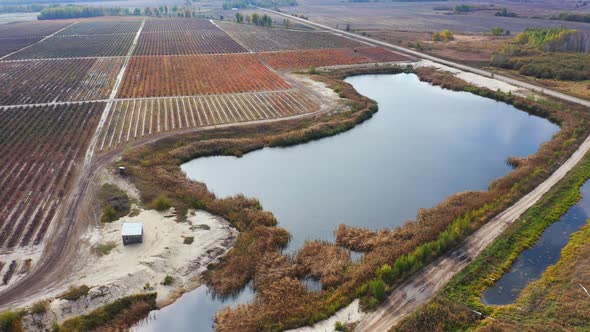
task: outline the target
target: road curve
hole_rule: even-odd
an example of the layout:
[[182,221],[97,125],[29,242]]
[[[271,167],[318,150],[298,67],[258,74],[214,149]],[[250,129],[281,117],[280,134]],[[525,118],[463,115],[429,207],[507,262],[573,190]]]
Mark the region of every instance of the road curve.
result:
[[[562,179],[590,150],[590,135],[581,145],[564,164],[559,167],[550,177],[516,203],[498,215],[465,240],[459,247],[450,253],[444,255],[424,268],[407,281],[398,286],[376,310],[370,313],[360,322],[355,331],[363,332],[387,331],[395,325],[408,314],[414,311],[433,297],[439,291],[458,273],[464,268],[526,211],[536,203],[548,191]],[[435,57],[381,41],[343,31],[271,10],[263,9],[269,12],[286,17],[338,34],[358,39],[444,65],[498,80],[509,84],[585,106],[590,108],[590,101],[581,99],[535,85],[486,71]]]

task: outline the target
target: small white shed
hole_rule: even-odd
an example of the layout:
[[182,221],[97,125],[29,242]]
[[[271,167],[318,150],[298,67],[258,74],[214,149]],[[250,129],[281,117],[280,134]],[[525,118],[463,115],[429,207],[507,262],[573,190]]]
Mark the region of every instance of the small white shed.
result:
[[136,243],[142,243],[143,239],[143,227],[142,223],[123,223],[122,230],[122,236],[123,244],[126,245]]

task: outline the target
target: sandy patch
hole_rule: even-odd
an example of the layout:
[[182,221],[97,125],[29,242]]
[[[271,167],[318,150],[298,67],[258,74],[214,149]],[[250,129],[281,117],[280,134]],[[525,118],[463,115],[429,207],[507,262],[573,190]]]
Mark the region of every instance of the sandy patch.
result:
[[492,78],[484,77],[484,76],[464,71],[427,60],[423,60],[415,63],[410,63],[415,67],[434,67],[441,71],[449,72],[468,83],[472,84],[479,87],[483,87],[495,91],[499,90],[505,93],[511,92],[510,93],[526,97],[526,96],[530,95],[530,92],[521,88]]
[[[40,317],[27,316],[25,320],[31,326],[49,324],[53,321],[61,322],[68,318],[87,313],[96,308],[128,295],[145,292],[157,292],[159,306],[170,303],[185,291],[199,287],[199,275],[207,269],[207,265],[215,262],[230,249],[239,233],[224,220],[203,211],[191,211],[186,222],[178,223],[171,211],[159,212],[152,210],[142,210],[139,215],[132,217],[124,217],[114,222],[89,229],[82,238],[80,259],[76,264],[78,272],[63,283],[64,287],[53,292],[52,296],[56,296],[70,286],[86,285],[91,287],[89,294],[76,301],[53,299],[48,313]],[[144,231],[143,243],[123,246],[121,236],[121,227],[124,222],[142,222]],[[95,250],[97,245],[112,243],[116,246],[106,255],[99,255]],[[167,274],[174,278],[172,285],[163,285],[162,283]],[[193,237],[193,243],[184,244],[187,237]]]
[[340,322],[344,324],[352,323],[360,321],[366,314],[360,310],[359,301],[360,300],[356,299],[352,302],[346,307],[337,311],[334,315],[327,319],[317,323],[312,326],[303,327],[286,331],[287,332],[331,332],[335,331],[335,323]]

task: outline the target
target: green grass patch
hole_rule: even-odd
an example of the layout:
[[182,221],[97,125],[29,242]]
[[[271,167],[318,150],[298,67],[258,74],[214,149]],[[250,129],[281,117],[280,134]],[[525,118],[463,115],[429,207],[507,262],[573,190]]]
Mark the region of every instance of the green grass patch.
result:
[[130,212],[130,203],[128,195],[122,190],[116,186],[112,184],[104,184],[101,188],[99,194],[99,200],[101,201],[103,213],[102,218],[101,217],[102,222],[111,222],[129,214]]

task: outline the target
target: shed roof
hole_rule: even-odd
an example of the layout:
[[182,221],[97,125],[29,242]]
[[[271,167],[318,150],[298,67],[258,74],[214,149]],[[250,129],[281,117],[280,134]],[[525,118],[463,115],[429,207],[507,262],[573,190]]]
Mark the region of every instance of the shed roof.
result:
[[142,223],[123,223],[122,230],[122,236],[142,235],[143,231],[142,230],[143,226]]

